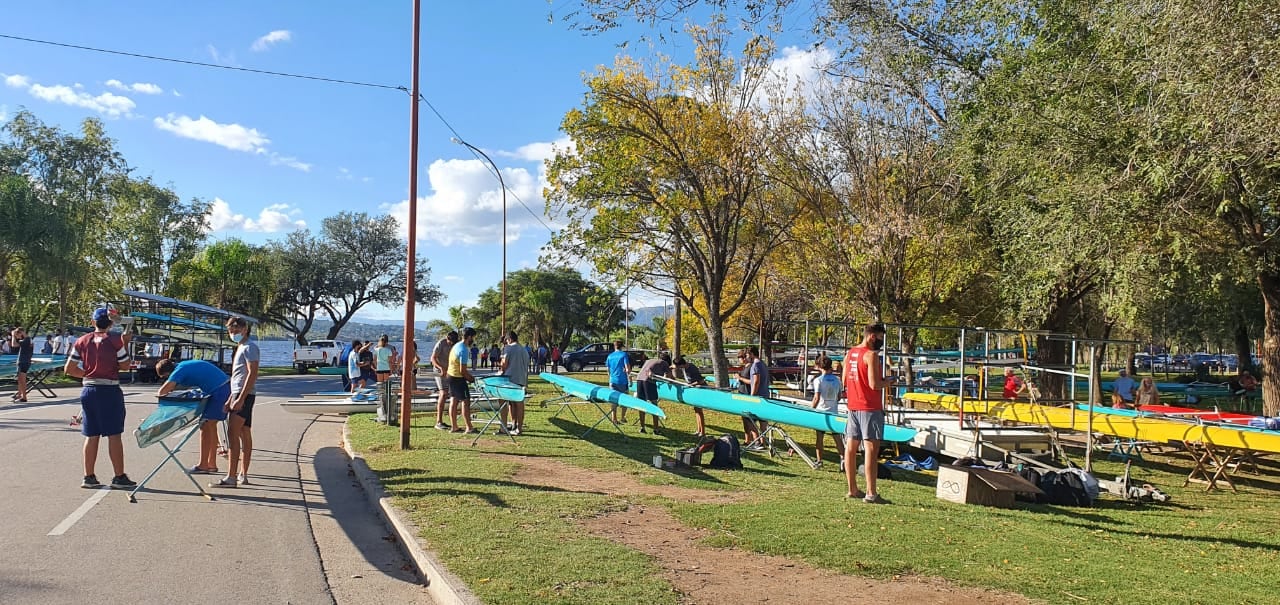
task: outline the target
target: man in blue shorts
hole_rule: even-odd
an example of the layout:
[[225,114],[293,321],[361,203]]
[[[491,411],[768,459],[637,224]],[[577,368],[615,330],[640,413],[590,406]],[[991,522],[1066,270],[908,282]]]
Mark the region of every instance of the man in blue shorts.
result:
[[217,366],[205,360],[188,360],[176,364],[168,359],[163,359],[155,366],[158,376],[165,381],[158,390],[157,396],[163,396],[180,387],[187,388],[198,388],[209,396],[202,413],[200,452],[200,461],[188,471],[193,474],[215,474],[219,472],[217,465],[218,436],[217,423],[228,418],[224,408],[230,396],[230,388],[229,377]]
[[[613,390],[623,393],[629,393],[629,374],[631,370],[630,357],[624,350],[624,341],[616,340],[613,344],[615,350],[606,357],[606,365],[609,371],[610,385]],[[626,407],[622,408],[621,419],[618,415],[619,405],[613,404],[611,412],[615,423],[626,423]]]
[[119,373],[130,369],[127,349],[129,336],[107,332],[113,323],[110,311],[104,307],[95,310],[92,316],[95,331],[81,337],[74,342],[64,367],[65,374],[84,381],[80,398],[82,406],[82,433],[85,437],[83,448],[84,475],[82,488],[92,489],[100,487],[95,471],[100,438],[104,436],[108,438],[108,451],[114,474],[110,486],[115,489],[131,489],[138,485],[125,474],[122,436],[125,422],[124,396],[119,384]]

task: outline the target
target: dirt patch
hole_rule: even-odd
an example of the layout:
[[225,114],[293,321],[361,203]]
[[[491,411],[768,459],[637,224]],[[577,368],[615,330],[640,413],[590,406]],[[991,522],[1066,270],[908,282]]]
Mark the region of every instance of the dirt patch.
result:
[[[663,569],[663,575],[682,596],[681,602],[692,605],[738,602],[763,603],[804,603],[808,605],[840,605],[906,602],[915,605],[1025,605],[1031,602],[1021,595],[969,587],[959,587],[941,579],[910,576],[886,580],[840,574],[782,557],[765,555],[729,548],[710,548],[699,543],[709,532],[683,526],[664,508],[633,505],[626,510],[595,518],[582,523],[593,534],[628,546],[652,556]],[[745,494],[643,484],[626,473],[593,471],[547,458],[497,455],[517,462],[520,466],[512,479],[518,483],[617,496],[650,495],[708,504],[729,503],[743,499]]]
[[703,504],[721,504],[743,500],[744,494],[740,493],[686,488],[677,486],[645,484],[637,480],[634,476],[619,472],[593,471],[548,458],[489,454],[493,456],[515,461],[519,467],[512,480],[520,484],[559,488],[571,491],[621,496],[658,496]]
[[632,506],[629,510],[602,516],[583,523],[592,534],[629,546],[654,557],[663,569],[663,575],[682,596],[682,602],[690,604],[715,604],[737,602],[766,603],[804,603],[808,605],[876,604],[901,602],[916,605],[1024,605],[1031,602],[1020,595],[952,585],[945,580],[912,576],[886,580],[846,575],[820,569],[782,557],[764,555],[735,549],[706,547],[698,544],[707,532],[683,526],[663,508]]

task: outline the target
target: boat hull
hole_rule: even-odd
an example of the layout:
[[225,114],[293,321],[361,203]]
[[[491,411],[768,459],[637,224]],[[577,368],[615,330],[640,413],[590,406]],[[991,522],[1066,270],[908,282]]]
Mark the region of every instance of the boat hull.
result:
[[[657,381],[659,398],[722,412],[775,423],[801,427],[823,432],[845,434],[846,417],[840,414],[824,412],[807,406],[762,397],[725,392],[708,388],[694,387],[663,380]],[[917,434],[915,429],[886,424],[884,440],[894,442],[908,442]]]
[[657,406],[634,396],[616,391],[609,387],[602,386],[558,374],[544,373],[539,374],[541,378],[554,385],[566,394],[596,403],[608,403],[615,404],[642,412],[665,418],[665,412]]

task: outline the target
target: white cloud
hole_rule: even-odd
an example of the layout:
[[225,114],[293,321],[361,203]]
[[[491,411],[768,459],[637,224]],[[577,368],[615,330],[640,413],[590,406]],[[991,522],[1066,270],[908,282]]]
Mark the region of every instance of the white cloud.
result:
[[302,215],[302,211],[285,204],[276,204],[265,207],[260,212],[257,219],[250,218],[232,211],[229,204],[220,198],[215,198],[211,205],[206,225],[206,232],[211,232],[233,230],[269,233],[306,228],[306,221],[295,217]]
[[[427,240],[445,245],[462,244],[500,243],[502,239],[502,189],[484,161],[472,159],[462,160],[435,160],[427,170],[430,194],[419,197],[417,234],[420,241]],[[501,171],[507,187],[507,238],[509,242],[517,240],[521,232],[537,223],[517,201],[516,196],[536,212],[541,212],[544,205],[540,180],[525,168],[505,168]],[[400,221],[403,235],[407,236],[408,200],[382,206]]]
[[136,105],[130,98],[108,92],[104,92],[95,96],[65,85],[46,86],[32,81],[28,77],[21,75],[6,75],[3,80],[8,87],[24,89],[32,96],[45,101],[89,109],[110,117],[129,116]]
[[826,48],[803,49],[793,46],[783,47],[780,56],[770,62],[770,76],[766,81],[766,89],[773,87],[775,91],[809,100],[813,99],[820,86],[831,78],[824,72],[834,60],[834,55]]
[[312,165],[301,161],[291,156],[283,156],[273,151],[269,153],[269,161],[271,165],[281,165],[305,172],[310,172]]
[[120,81],[115,79],[110,79],[104,83],[107,87],[126,92],[135,92],[143,94],[154,95],[162,94],[164,92],[162,88],[156,84],[137,82],[127,85]]
[[251,49],[256,52],[261,52],[267,50],[271,47],[280,42],[286,42],[291,40],[291,32],[287,30],[274,30],[260,37],[252,44]]
[[463,277],[455,275],[446,275],[441,278],[442,281],[451,282],[461,282],[465,281]]
[[172,95],[175,97],[180,97],[184,96],[180,92],[176,90],[172,90]]
[[243,126],[235,123],[221,124],[202,115],[196,120],[184,115],[176,115],[171,113],[166,118],[157,117],[152,121],[157,128],[185,138],[212,143],[229,149],[259,154],[266,154],[266,146],[270,143],[270,139],[256,129]]
[[206,49],[214,63],[235,67],[240,67],[233,52],[224,54],[219,51],[213,44],[207,44]]
[[548,142],[537,142],[524,145],[513,151],[498,151],[496,155],[541,163],[554,157],[557,152],[573,148],[573,142],[569,137],[565,136],[554,141]]
[[8,120],[8,106],[4,104],[0,104],[0,122],[4,122]]

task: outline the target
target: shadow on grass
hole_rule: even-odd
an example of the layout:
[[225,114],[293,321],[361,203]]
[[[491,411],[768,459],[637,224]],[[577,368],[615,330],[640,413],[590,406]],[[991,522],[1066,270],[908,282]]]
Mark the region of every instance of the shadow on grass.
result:
[[[660,453],[652,441],[634,439],[613,430],[611,425],[603,430],[598,428],[580,439],[622,457],[643,464],[649,464],[655,454]],[[661,470],[693,480],[723,484],[722,480],[695,467],[662,468]],[[565,418],[555,417],[547,421],[567,433],[579,435],[587,428],[583,425],[575,423]],[[663,429],[659,435],[670,438],[669,433],[681,433],[670,429]]]
[[[1255,474],[1247,470],[1241,470],[1230,476],[1237,485],[1242,485],[1270,491],[1280,491],[1280,479],[1268,474]],[[1195,463],[1189,458],[1183,457],[1176,460],[1185,464],[1177,464],[1149,459],[1136,462],[1135,466],[1147,470],[1158,471],[1185,478],[1194,467]],[[1224,480],[1218,480],[1223,488],[1229,490]],[[1259,472],[1264,471],[1264,465],[1259,464]],[[1208,467],[1211,475],[1214,467]]]
[[500,480],[475,477],[441,476],[423,475],[421,469],[398,468],[380,471],[380,480],[386,490],[394,496],[412,497],[435,496],[470,496],[484,501],[493,507],[504,508],[510,507],[504,499],[491,491],[459,489],[450,487],[432,489],[430,485],[447,484],[456,484],[494,489],[506,488],[534,492],[557,494],[576,494],[609,496],[604,492],[589,490],[574,490],[551,486],[523,484],[508,480]]
[[[1103,531],[1142,538],[1164,539],[1185,541],[1193,543],[1195,548],[1202,549],[1205,542],[1213,542],[1245,548],[1255,548],[1274,552],[1280,544],[1274,542],[1270,543],[1235,538],[1198,535],[1191,535],[1161,532],[1154,532],[1136,531],[1127,529],[1105,528]],[[1058,524],[1080,528],[1085,531],[1092,531],[1104,529],[1087,523],[1077,523],[1066,520],[1054,520]]]

